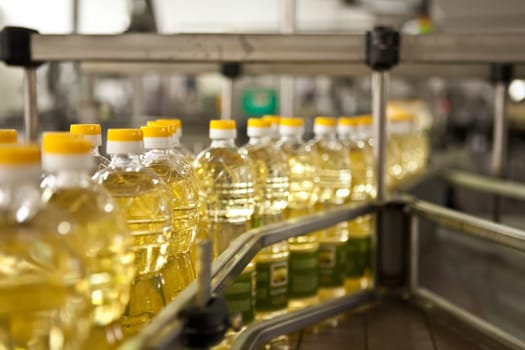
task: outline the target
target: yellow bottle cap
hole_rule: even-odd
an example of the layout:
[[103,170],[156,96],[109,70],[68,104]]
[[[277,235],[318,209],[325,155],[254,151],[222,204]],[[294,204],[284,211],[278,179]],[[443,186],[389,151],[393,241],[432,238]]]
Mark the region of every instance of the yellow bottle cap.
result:
[[265,120],[269,121],[272,124],[279,124],[281,117],[277,115],[264,115],[262,119]]
[[83,138],[79,135],[72,134],[65,132],[47,132],[43,134],[42,141],[42,149],[44,153],[67,155],[78,154],[89,154],[91,150],[91,143]]
[[70,132],[71,134],[92,135],[96,136],[97,135],[101,135],[101,128],[100,124],[71,124],[70,127]]
[[279,123],[280,123],[281,126],[292,127],[302,127],[304,124],[304,122],[302,118],[281,118]]
[[358,115],[354,116],[342,116],[338,118],[338,124],[344,126],[354,126],[370,124],[372,123],[372,116],[370,115]]
[[337,121],[335,117],[317,116],[314,121],[314,125],[317,125],[329,127],[334,127],[337,125]]
[[139,129],[134,129],[131,128],[127,129],[108,129],[107,134],[107,140],[114,142],[135,142],[143,140],[143,132]]
[[0,165],[15,165],[36,164],[40,163],[41,156],[39,147],[35,144],[25,144],[21,145],[11,144],[7,144],[3,145],[0,145]]
[[211,120],[210,123],[210,129],[225,130],[229,130],[236,129],[236,124],[235,120]]
[[259,128],[269,128],[271,127],[271,123],[270,121],[259,118],[249,118],[248,121],[247,125],[248,127]]
[[176,131],[177,130],[174,123],[156,120],[154,121],[149,121],[147,122],[147,126],[151,126],[156,127],[160,126],[161,127],[167,127],[171,137]]
[[393,121],[391,122],[411,121],[415,118],[413,114],[406,110],[393,104],[387,106],[387,114],[388,120]]
[[171,123],[177,129],[182,127],[182,123],[180,119],[176,118],[168,118],[170,119],[165,118],[161,118],[156,120],[158,122],[167,123]]
[[17,131],[14,129],[0,129],[0,144],[10,144],[17,143]]
[[169,138],[172,134],[171,128],[167,125],[156,124],[156,125],[141,126],[141,130],[144,138]]

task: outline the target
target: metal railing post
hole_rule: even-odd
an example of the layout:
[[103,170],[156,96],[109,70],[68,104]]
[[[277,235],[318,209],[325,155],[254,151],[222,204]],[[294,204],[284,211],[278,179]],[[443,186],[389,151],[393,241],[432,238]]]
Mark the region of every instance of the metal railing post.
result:
[[[389,70],[399,62],[399,56],[400,36],[398,32],[390,28],[384,27],[377,27],[366,33],[366,64],[373,70],[372,75],[372,105],[374,148],[373,152],[374,156],[374,168],[377,192],[376,199],[383,202],[386,198],[385,175],[387,132],[386,110],[388,98],[388,86]],[[381,285],[381,275],[383,251],[388,248],[388,242],[384,240],[392,239],[392,237],[387,237],[384,230],[384,216],[380,209],[377,215],[375,233],[373,234],[372,249],[375,255],[372,268],[374,279],[374,285],[376,288]]]

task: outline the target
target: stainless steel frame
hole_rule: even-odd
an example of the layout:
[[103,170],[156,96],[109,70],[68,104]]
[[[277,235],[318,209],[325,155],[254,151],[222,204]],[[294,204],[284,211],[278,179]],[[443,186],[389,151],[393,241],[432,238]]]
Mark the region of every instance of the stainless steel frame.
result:
[[[317,213],[307,217],[289,220],[283,223],[269,225],[262,228],[251,230],[232,241],[230,245],[213,263],[211,277],[211,293],[221,293],[254,257],[259,250],[274,243],[293,237],[298,236],[331,226],[340,222],[350,220],[363,215],[369,214],[377,209],[371,202],[357,206],[349,205],[323,213]],[[124,344],[122,349],[162,349],[176,342],[181,333],[183,325],[177,316],[181,310],[195,302],[198,294],[198,281],[195,281],[183,291],[176,299],[163,309],[151,323],[137,336]]]
[[38,140],[38,132],[39,120],[38,115],[37,92],[36,68],[25,68],[24,71],[25,78],[24,83],[24,113],[25,135],[25,140],[34,142]]
[[506,180],[497,179],[461,171],[448,171],[442,175],[446,180],[452,184],[471,189],[504,197],[525,201],[525,184]]
[[420,217],[444,227],[452,228],[456,231],[491,242],[503,245],[525,253],[525,232],[517,230],[489,221],[448,209],[427,202],[417,201],[407,204],[407,208],[412,218],[410,246],[410,274],[409,291],[415,302],[424,308],[435,308],[445,313],[466,326],[481,333],[499,343],[512,349],[525,349],[525,342],[511,335],[499,328],[451,303],[439,295],[419,285],[418,276],[419,255],[418,236],[418,221]]
[[231,348],[232,350],[259,349],[261,345],[280,335],[293,332],[315,324],[348,310],[366,304],[372,303],[376,298],[375,294],[371,291],[364,291],[338,298],[298,311],[292,312],[267,320],[256,323],[244,330],[234,341]]
[[[220,71],[220,63],[178,63],[164,62],[160,63],[142,62],[97,62],[87,61],[80,64],[83,74],[104,75],[120,75],[125,76],[151,73],[160,74],[194,74],[215,73]],[[355,63],[243,63],[243,75],[249,76],[266,75],[279,75],[302,76],[323,75],[345,77],[362,77],[370,75],[370,68],[363,64]],[[406,63],[395,67],[391,70],[392,76],[413,79],[425,79],[433,77],[439,77],[449,79],[457,79],[474,78],[486,80],[490,79],[490,69],[489,65],[477,64],[468,65],[462,64],[430,64]],[[520,78],[525,77],[525,66],[517,66],[515,70],[515,77]]]

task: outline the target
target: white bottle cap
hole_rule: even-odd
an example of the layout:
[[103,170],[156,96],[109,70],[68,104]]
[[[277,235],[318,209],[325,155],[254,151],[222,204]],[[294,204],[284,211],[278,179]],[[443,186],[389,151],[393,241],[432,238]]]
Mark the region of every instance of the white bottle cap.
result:
[[280,122],[279,132],[281,136],[302,135],[304,134],[304,124],[303,119],[299,118],[282,118],[281,117]]
[[262,137],[271,136],[272,132],[271,127],[271,123],[266,120],[258,118],[250,118],[249,120],[248,118],[247,129],[247,135],[250,137]]
[[45,132],[42,138],[42,168],[47,172],[54,172],[66,170],[84,170],[88,171],[92,168],[93,158],[91,154],[92,144],[81,135],[64,132]]
[[70,134],[77,134],[82,135],[85,139],[92,143],[93,147],[99,147],[102,145],[101,126],[98,124],[70,124]]
[[30,181],[33,182],[38,182],[41,174],[40,163],[40,151],[37,145],[24,145],[10,144],[0,146],[0,183],[21,183]]
[[142,126],[141,128],[143,135],[144,149],[166,149],[170,148],[171,144],[170,137],[172,136],[172,132],[168,126],[156,125]]
[[108,129],[107,134],[107,154],[133,154],[140,155],[143,151],[143,135],[141,129]]
[[337,122],[335,118],[331,117],[316,117],[314,123],[314,134],[317,135],[322,135],[335,134],[336,132]]
[[210,126],[209,135],[210,139],[235,139],[237,135],[236,124],[235,120],[210,120]]

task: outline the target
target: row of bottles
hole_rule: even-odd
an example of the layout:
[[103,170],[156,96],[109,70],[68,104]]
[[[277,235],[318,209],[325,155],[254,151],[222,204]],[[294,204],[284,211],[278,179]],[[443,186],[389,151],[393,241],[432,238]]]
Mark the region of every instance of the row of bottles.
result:
[[[235,145],[236,123],[230,120],[210,121],[210,146],[194,157],[181,143],[181,122],[176,119],[154,119],[139,129],[111,129],[107,130],[106,158],[99,151],[102,141],[100,125],[94,124],[73,124],[68,132],[43,133],[41,153],[36,145],[17,145],[16,130],[0,130],[0,228],[8,233],[1,257],[7,267],[1,274],[0,304],[7,305],[4,314],[6,321],[0,341],[5,348],[28,348],[30,343],[53,349],[113,347],[125,337],[135,334],[195,278],[193,252],[199,239],[213,239],[215,257],[226,249],[231,241],[247,230],[370,199],[375,196],[372,156],[371,117],[316,117],[314,125],[314,139],[304,142],[304,124],[302,118],[267,117],[248,120],[249,143],[240,148]],[[272,245],[262,249],[225,293],[231,312],[243,314],[243,324],[272,317],[370,286],[370,268],[372,216],[363,217]],[[400,109],[389,108],[389,139],[387,150],[387,181],[390,189],[424,168],[428,152],[426,136],[414,127],[414,116]],[[230,332],[221,347],[227,347],[237,333]],[[288,343],[285,336],[275,341],[281,345]]]
[[70,132],[47,132],[43,134],[41,152],[37,145],[18,145],[15,130],[0,130],[0,227],[6,243],[0,254],[4,268],[0,274],[0,304],[13,306],[2,308],[3,319],[1,343],[4,348],[40,348],[44,349],[113,348],[125,337],[137,333],[165,305],[193,280],[195,275],[189,254],[198,224],[198,185],[193,169],[174,138],[177,121],[159,120],[155,126],[146,126],[141,129],[108,129],[106,150],[110,160],[100,154],[101,130],[99,125],[72,125]]

